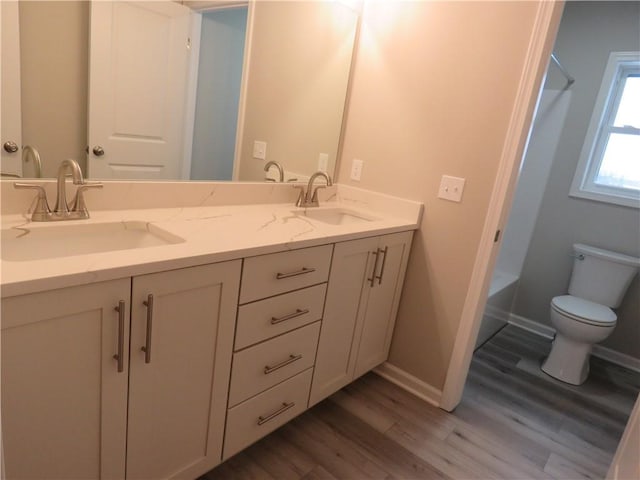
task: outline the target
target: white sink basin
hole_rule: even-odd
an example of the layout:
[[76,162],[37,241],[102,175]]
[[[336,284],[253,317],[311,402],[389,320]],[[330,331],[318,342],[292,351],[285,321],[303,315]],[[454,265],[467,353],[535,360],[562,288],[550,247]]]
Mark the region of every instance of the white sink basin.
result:
[[362,214],[362,213],[342,208],[328,208],[324,209],[306,208],[308,209],[292,212],[295,214],[302,217],[306,217],[310,219],[333,225],[338,225],[355,224],[377,220],[377,218]]
[[123,222],[84,224],[32,224],[22,227],[1,230],[1,244],[0,255],[4,261],[25,261],[131,249],[182,243],[183,239],[151,224],[141,221],[127,221]]

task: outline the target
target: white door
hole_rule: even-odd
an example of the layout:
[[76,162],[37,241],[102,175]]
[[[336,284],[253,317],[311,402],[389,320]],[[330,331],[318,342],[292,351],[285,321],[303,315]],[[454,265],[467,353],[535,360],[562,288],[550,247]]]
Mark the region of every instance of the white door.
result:
[[[1,115],[0,125],[1,131],[0,135],[1,149],[1,171],[3,175],[14,176],[22,176],[21,147],[21,108],[19,18],[18,1],[1,1],[1,65],[0,69],[1,75],[1,97],[0,101]],[[12,152],[14,144],[17,149]]]
[[221,462],[223,434],[237,304],[241,261],[233,261],[141,276],[133,278],[130,377],[127,455],[127,479],[132,480],[149,479],[196,478]]
[[[120,279],[107,282],[67,288],[2,299],[2,326],[1,363],[2,441],[6,478],[59,479],[104,479],[115,480],[124,478],[127,411],[130,279]],[[114,356],[120,353],[122,357],[120,362]],[[115,311],[121,305],[123,310]]]
[[182,170],[184,143],[184,122],[190,50],[190,9],[172,1],[143,2],[93,1],[91,7],[91,30],[89,92],[89,128],[88,173],[91,178],[151,179],[180,179]]
[[359,341],[357,348],[357,357],[354,378],[357,378],[385,361],[388,357],[402,287],[406,269],[413,232],[409,231],[384,236],[380,237],[378,263],[373,284],[369,286],[370,290]]
[[335,245],[319,342],[309,403],[312,406],[352,381],[355,365],[355,354],[370,289],[369,280],[373,275],[375,258],[373,254],[378,246],[378,236],[364,239],[338,243]]

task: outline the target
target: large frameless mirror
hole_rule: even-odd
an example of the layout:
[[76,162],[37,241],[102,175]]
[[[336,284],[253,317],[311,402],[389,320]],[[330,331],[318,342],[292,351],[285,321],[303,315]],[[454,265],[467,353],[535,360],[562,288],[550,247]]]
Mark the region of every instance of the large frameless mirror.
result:
[[[208,180],[277,181],[280,177],[277,167],[264,172],[269,161],[282,165],[284,181],[303,180],[319,169],[333,174],[337,157],[359,15],[342,1],[177,2],[73,1],[8,1],[2,3],[2,176],[55,177],[60,163],[67,158],[77,159],[89,179]],[[10,143],[19,147],[11,153]]]

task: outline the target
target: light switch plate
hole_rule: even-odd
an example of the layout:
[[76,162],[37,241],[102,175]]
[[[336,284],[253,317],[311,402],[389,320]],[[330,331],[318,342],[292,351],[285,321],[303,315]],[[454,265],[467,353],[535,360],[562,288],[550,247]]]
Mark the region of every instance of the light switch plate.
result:
[[465,180],[464,178],[455,177],[451,176],[443,175],[441,181],[438,194],[439,198],[456,202],[461,202],[461,200],[464,188]]
[[359,159],[354,159],[352,162],[352,166],[351,171],[350,178],[355,181],[360,181],[361,179],[362,172],[363,168],[363,161]]
[[254,141],[253,152],[253,158],[263,160],[267,159],[266,158],[266,150],[267,146],[266,142],[262,141]]

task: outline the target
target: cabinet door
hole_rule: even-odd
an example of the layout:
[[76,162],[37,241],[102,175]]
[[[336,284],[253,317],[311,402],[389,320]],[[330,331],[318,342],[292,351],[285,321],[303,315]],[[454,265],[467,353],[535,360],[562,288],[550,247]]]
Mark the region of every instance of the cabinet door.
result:
[[128,440],[127,453],[127,479],[139,479],[194,478],[220,463],[233,340],[233,335],[239,288],[240,260],[142,276],[133,278]]
[[[114,358],[120,342],[128,346],[130,279],[125,279],[2,299],[2,430],[6,478],[75,479],[124,479],[127,411],[127,348],[123,349],[122,372],[118,372],[118,360]],[[119,336],[119,313],[114,308],[124,300],[122,337]]]
[[380,237],[379,249],[379,257],[373,286],[369,286],[369,294],[360,334],[355,335],[360,337],[357,349],[357,358],[354,375],[354,379],[387,360],[403,283],[413,232],[409,231]]
[[344,386],[352,380],[355,363],[355,351],[352,347],[357,324],[362,323],[362,317],[369,290],[367,283],[373,272],[375,253],[378,246],[378,237],[357,240],[335,244],[331,270],[312,385],[309,406],[313,405]]

